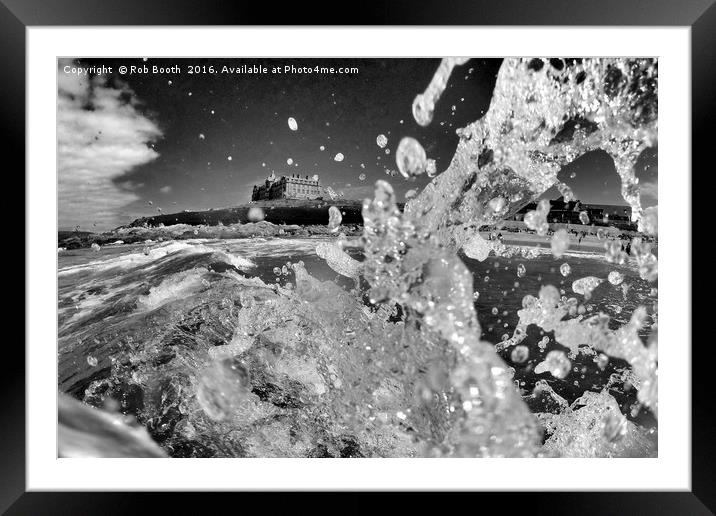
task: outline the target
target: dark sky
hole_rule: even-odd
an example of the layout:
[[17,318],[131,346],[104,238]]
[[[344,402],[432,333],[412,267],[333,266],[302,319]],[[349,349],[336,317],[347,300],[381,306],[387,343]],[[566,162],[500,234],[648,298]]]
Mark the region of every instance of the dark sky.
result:
[[[501,59],[474,59],[456,68],[427,129],[414,122],[411,112],[412,99],[427,86],[440,61],[436,59],[81,59],[59,63],[60,97],[70,99],[60,107],[76,111],[58,132],[60,151],[60,227],[100,230],[129,222],[140,216],[194,209],[230,206],[250,200],[251,187],[273,171],[277,174],[319,175],[322,184],[357,200],[371,195],[375,179],[390,179],[401,201],[406,191],[426,185],[427,176],[412,182],[386,176],[385,169],[396,169],[394,153],[400,138],[409,134],[420,141],[441,172],[448,166],[458,141],[454,130],[478,119],[487,110]],[[620,182],[609,157],[597,151],[578,159],[560,174],[583,202],[624,204],[619,193]],[[359,72],[346,74],[271,73],[274,67],[357,67]],[[644,154],[636,170],[642,181],[657,183],[656,150]],[[113,72],[95,77],[65,74],[64,66],[110,66]],[[264,66],[270,70],[265,74],[220,73],[222,66],[239,67],[245,64]],[[118,74],[119,66],[150,67],[149,74]],[[153,74],[151,66],[169,68],[180,65],[180,73]],[[188,73],[188,66],[213,67],[217,73]],[[375,143],[380,133],[387,135],[389,155]],[[147,157],[140,146],[148,139],[155,140],[148,145],[156,152]],[[291,131],[286,120],[291,116],[298,121],[298,131]],[[114,163],[113,153],[123,153],[121,146],[128,148],[124,159]],[[105,146],[102,151],[87,153],[87,146]],[[333,160],[339,151],[346,157],[341,163]],[[85,175],[75,175],[75,168],[86,169]],[[85,176],[94,186],[83,187]],[[97,90],[110,100],[101,102]],[[644,199],[646,205],[657,204],[655,200]],[[547,194],[552,198],[559,196],[553,190]],[[92,171],[106,165],[107,170]]]

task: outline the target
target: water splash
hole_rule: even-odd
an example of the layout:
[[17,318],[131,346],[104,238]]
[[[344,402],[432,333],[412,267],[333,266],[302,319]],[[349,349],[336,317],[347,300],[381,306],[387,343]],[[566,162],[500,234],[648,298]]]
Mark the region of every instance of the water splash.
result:
[[[489,109],[483,118],[459,130],[460,141],[450,166],[423,190],[422,194],[407,205],[405,211],[413,218],[421,218],[421,226],[450,246],[461,247],[476,226],[492,224],[512,214],[557,183],[557,173],[566,165],[585,153],[599,149],[605,150],[613,158],[622,182],[622,194],[631,207],[634,219],[639,220],[642,212],[633,166],[640,153],[657,142],[657,62],[653,59],[592,59],[572,60],[506,59],[500,69]],[[488,202],[498,196],[510,200],[505,213],[498,216],[485,208]]]
[[422,126],[426,126],[430,124],[433,118],[435,106],[446,87],[453,68],[457,65],[465,64],[468,60],[464,58],[443,58],[429,85],[423,93],[416,96],[413,102],[412,111],[415,121]]
[[361,263],[352,258],[336,243],[332,243],[321,242],[316,248],[316,254],[325,260],[328,265],[335,271],[340,274],[347,277],[357,279],[362,269]]
[[550,244],[552,253],[554,257],[558,259],[562,257],[569,248],[570,242],[570,238],[568,232],[564,229],[559,229],[553,234]]
[[550,210],[550,204],[548,200],[544,199],[539,202],[536,210],[532,210],[525,214],[524,221],[526,226],[530,229],[534,230],[538,235],[542,236],[546,235],[549,227],[547,220],[547,216]]
[[[462,262],[427,235],[417,233],[415,224],[401,215],[397,207],[393,190],[386,182],[378,181],[373,201],[365,200],[363,208],[365,251],[365,278],[371,284],[370,297],[373,302],[396,302],[409,309],[406,324],[421,321],[424,335],[413,346],[420,346],[420,341],[439,339],[457,352],[457,363],[448,376],[453,389],[449,395],[454,398],[451,407],[461,407],[453,434],[449,439],[447,454],[461,456],[524,456],[536,453],[539,441],[538,428],[513,387],[509,369],[496,354],[491,344],[479,340],[480,328],[474,309],[471,276]],[[448,392],[442,391],[440,396],[447,396]]]
[[646,234],[650,236],[654,236],[658,234],[658,207],[654,206],[645,209],[640,220],[638,229]]
[[[374,200],[364,202],[366,278],[372,286],[371,299],[394,301],[408,307],[427,327],[459,350],[464,361],[450,377],[457,392],[469,406],[490,406],[493,410],[489,420],[468,410],[457,424],[463,439],[459,451],[471,454],[504,454],[506,450],[473,436],[473,424],[481,429],[480,437],[504,438],[506,427],[518,429],[523,453],[535,453],[532,418],[522,410],[500,359],[474,336],[480,332],[472,304],[471,279],[465,276],[458,259],[447,250],[468,246],[465,254],[484,257],[487,246],[476,236],[476,229],[499,221],[556,183],[558,170],[586,152],[600,148],[611,154],[623,183],[622,193],[638,220],[641,213],[637,191],[628,186],[634,184],[633,165],[641,150],[656,143],[656,63],[652,60],[629,60],[587,59],[577,62],[507,59],[500,68],[491,105],[484,118],[459,131],[460,142],[450,167],[433,181],[399,213],[389,184],[378,182]],[[441,93],[453,64],[444,60],[429,89],[432,95],[417,97],[413,105],[416,121],[425,126],[431,121],[435,98]],[[543,199],[536,210],[525,215],[525,224],[540,234],[546,234],[549,202]],[[556,350],[538,367],[560,378],[566,376],[572,363]],[[560,304],[560,294],[553,286],[545,286],[536,302],[550,315]],[[574,283],[572,288],[588,296],[601,280],[587,277]],[[464,376],[472,379],[479,388],[465,390]],[[550,326],[559,327],[560,319],[550,319]],[[510,200],[496,206],[494,198]],[[565,243],[558,241],[558,253]]]

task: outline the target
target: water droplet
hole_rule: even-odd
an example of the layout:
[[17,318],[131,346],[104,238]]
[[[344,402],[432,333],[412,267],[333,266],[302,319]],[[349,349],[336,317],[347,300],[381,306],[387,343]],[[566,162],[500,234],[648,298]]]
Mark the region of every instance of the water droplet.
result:
[[558,259],[562,257],[569,247],[570,243],[570,238],[568,232],[564,229],[558,229],[553,235],[551,241],[551,250],[554,257]]
[[340,210],[335,206],[331,206],[328,211],[329,211],[329,218],[328,227],[331,232],[336,232],[339,228],[342,220],[342,216]]
[[624,279],[622,274],[620,272],[616,271],[611,271],[608,276],[608,281],[612,284],[616,286],[622,283]]
[[605,280],[592,276],[588,276],[574,281],[572,285],[572,289],[575,293],[584,295],[585,299],[589,299],[593,290]]
[[569,264],[567,263],[563,263],[560,267],[560,271],[561,275],[565,277],[569,276],[571,272],[571,268]]
[[541,351],[544,351],[549,343],[550,341],[549,337],[545,336],[538,342],[538,346]]
[[425,151],[418,141],[410,137],[404,137],[401,141],[396,152],[396,162],[399,172],[406,178],[408,178],[422,174],[425,170],[426,162],[426,156]]
[[518,363],[523,363],[528,359],[529,355],[529,350],[527,346],[523,345],[517,345],[512,351],[510,357],[513,362]]
[[559,379],[563,379],[568,375],[571,370],[571,361],[568,359],[563,351],[553,350],[548,353],[544,361],[539,363],[534,370],[536,374],[541,374],[548,371],[553,376]]
[[264,220],[264,213],[262,209],[258,207],[251,207],[249,210],[247,215],[249,220],[252,222],[256,222]]
[[600,353],[595,359],[595,361],[600,370],[604,370],[606,367],[609,361],[609,357],[605,354],[604,353]]
[[212,420],[221,421],[230,417],[245,400],[250,390],[251,383],[248,368],[236,357],[218,359],[203,372],[197,391],[197,400],[204,411]]

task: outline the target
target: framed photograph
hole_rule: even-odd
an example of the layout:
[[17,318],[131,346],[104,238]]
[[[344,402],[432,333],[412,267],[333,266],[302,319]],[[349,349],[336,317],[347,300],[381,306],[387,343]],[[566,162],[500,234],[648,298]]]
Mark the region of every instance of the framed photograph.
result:
[[530,492],[514,501],[532,512],[605,514],[642,513],[714,514],[712,401],[708,398],[708,339],[693,338],[692,317],[709,304],[692,303],[692,222],[692,168],[709,168],[716,13],[713,2],[539,2],[378,3],[365,7],[348,26],[331,19],[318,25],[302,7],[266,8],[187,2],[172,4],[1,1],[0,17],[5,86],[1,100],[7,150],[25,172],[26,260],[25,348],[3,379],[5,423],[1,509],[9,514],[117,513],[145,506],[142,491],[409,491]]

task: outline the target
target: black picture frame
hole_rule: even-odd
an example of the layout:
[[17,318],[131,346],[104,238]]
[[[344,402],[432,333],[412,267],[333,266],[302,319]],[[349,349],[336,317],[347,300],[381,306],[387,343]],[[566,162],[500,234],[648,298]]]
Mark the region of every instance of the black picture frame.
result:
[[[386,1],[360,5],[350,12],[334,2],[272,4],[210,0],[126,0],[109,2],[97,0],[0,0],[0,65],[3,72],[0,92],[0,114],[4,136],[0,140],[4,157],[13,158],[16,170],[24,170],[26,46],[25,29],[34,26],[146,25],[342,25],[346,20],[357,25],[464,25],[688,26],[691,30],[692,168],[705,176],[713,169],[712,159],[716,72],[716,0],[555,0],[423,1]],[[701,357],[714,357],[712,339],[699,339],[692,332],[692,321],[685,321],[684,341],[663,344],[686,348],[692,344],[692,490],[688,492],[484,493],[470,495],[470,500],[455,499],[450,504],[478,504],[476,511],[492,502],[513,509],[554,514],[715,514],[716,508],[714,401],[706,381],[715,362]],[[0,442],[0,512],[13,515],[38,514],[116,514],[147,510],[158,495],[146,493],[70,493],[26,492],[25,461],[25,368],[24,348],[8,340],[4,346],[4,362],[16,365],[0,374],[2,427]],[[258,495],[248,501],[245,494],[209,495],[214,500],[240,510],[258,502],[272,512],[295,508],[293,497]],[[697,236],[696,223],[711,219],[707,188],[693,190],[692,206],[666,207],[666,216],[692,217],[692,237]],[[351,500],[338,501],[327,495],[311,510],[365,512],[375,506],[354,493]],[[180,493],[165,493],[160,501],[163,513],[193,513],[197,502]],[[708,320],[711,302],[698,303],[692,298],[692,320]],[[693,253],[692,270],[709,270],[708,265],[698,263],[708,257],[709,250]],[[413,494],[409,504],[424,504],[422,495]],[[242,497],[239,505],[227,498]],[[668,171],[687,175],[692,171]],[[33,272],[25,268],[25,278]]]

